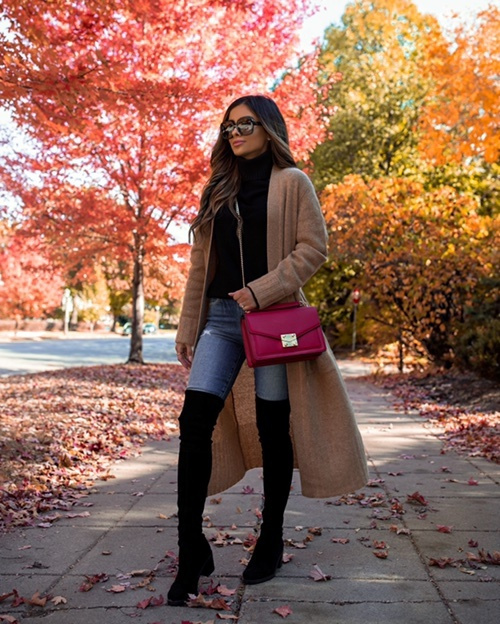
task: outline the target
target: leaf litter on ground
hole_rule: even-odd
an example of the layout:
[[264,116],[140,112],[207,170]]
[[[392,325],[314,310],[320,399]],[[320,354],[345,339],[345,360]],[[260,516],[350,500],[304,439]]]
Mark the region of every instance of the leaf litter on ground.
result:
[[442,430],[440,438],[443,442],[445,452],[452,449],[471,456],[481,456],[495,463],[500,463],[500,392],[498,384],[492,380],[482,378],[470,372],[431,370],[401,374],[370,375],[366,379],[391,391],[396,399],[396,407],[403,411],[416,411],[433,426]]
[[[166,440],[176,430],[188,373],[182,367],[172,364],[152,364],[148,365],[118,365],[74,368],[35,374],[12,376],[0,381],[0,401],[2,405],[2,418],[0,424],[0,525],[0,532],[18,526],[32,525],[37,518],[44,520],[43,526],[50,527],[53,522],[70,514],[74,517],[87,517],[91,512],[73,509],[83,505],[86,492],[96,481],[112,478],[110,471],[113,462],[138,454],[142,445],[149,439]],[[46,513],[52,514],[47,521],[43,518]]]

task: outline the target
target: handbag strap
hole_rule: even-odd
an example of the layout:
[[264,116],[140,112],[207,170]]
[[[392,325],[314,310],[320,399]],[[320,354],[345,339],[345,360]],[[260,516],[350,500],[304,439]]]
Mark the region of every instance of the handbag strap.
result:
[[243,219],[242,219],[237,198],[235,201],[235,209],[237,216],[237,235],[239,243],[241,268],[243,288],[246,287],[244,267],[243,251],[242,234]]

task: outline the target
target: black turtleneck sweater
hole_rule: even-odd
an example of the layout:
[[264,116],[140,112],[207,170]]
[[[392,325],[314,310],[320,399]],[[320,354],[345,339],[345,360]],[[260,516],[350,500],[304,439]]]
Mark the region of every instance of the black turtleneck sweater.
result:
[[[271,153],[269,151],[253,159],[236,158],[241,178],[241,185],[238,194],[238,202],[243,222],[243,250],[245,273],[245,279],[247,283],[267,273],[267,202],[271,172],[273,164]],[[230,298],[228,294],[242,288],[240,252],[236,226],[238,221],[226,205],[217,214],[214,221],[214,242],[217,259],[216,274],[208,289],[208,296],[216,298]]]

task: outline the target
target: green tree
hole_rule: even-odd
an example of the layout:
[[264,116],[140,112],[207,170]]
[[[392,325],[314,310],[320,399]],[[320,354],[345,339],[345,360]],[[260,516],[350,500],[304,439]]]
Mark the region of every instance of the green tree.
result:
[[[433,17],[421,15],[411,0],[355,0],[347,8],[342,18],[342,25],[328,27],[321,56],[324,73],[320,78],[321,84],[331,82],[329,92],[330,104],[335,104],[337,111],[330,121],[330,138],[317,147],[312,158],[315,166],[314,182],[320,191],[328,184],[339,182],[348,174],[355,173],[362,176],[365,180],[385,176],[406,176],[418,172],[418,124],[420,109],[428,87],[428,79],[424,79],[419,67],[425,57],[425,42],[430,29],[440,29]],[[331,77],[340,75],[342,79],[332,82]]]

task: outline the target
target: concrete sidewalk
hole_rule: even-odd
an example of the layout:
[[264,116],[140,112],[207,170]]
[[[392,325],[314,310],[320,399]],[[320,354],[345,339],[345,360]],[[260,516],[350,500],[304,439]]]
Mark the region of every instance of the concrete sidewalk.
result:
[[[292,557],[270,583],[247,587],[239,579],[247,553],[242,542],[253,532],[262,503],[260,470],[249,471],[243,481],[230,490],[206,502],[206,534],[213,539],[216,570],[211,580],[203,578],[201,587],[224,585],[235,593],[225,598],[231,611],[169,607],[162,603],[174,576],[172,552],[176,552],[175,488],[178,441],[148,443],[139,457],[115,465],[116,478],[96,485],[82,506],[71,510],[76,513],[89,512],[89,517],[62,518],[50,528],[28,528],[0,537],[0,595],[16,590],[22,597],[31,598],[36,591],[65,599],[58,604],[12,607],[12,597],[0,603],[0,614],[10,615],[21,624],[122,624],[131,620],[148,624],[215,623],[221,617],[242,624],[266,624],[283,620],[273,609],[286,606],[292,611],[285,621],[302,624],[452,624],[492,624],[500,621],[500,567],[488,563],[488,556],[499,550],[499,467],[482,459],[441,453],[441,443],[419,416],[395,413],[383,391],[351,377],[347,382],[369,456],[372,483],[353,496],[323,500],[302,498],[297,474],[287,510],[285,533],[288,543],[284,552]],[[88,576],[97,581],[88,592],[78,591]],[[313,570],[331,579],[319,582],[309,577]],[[467,562],[468,553],[473,553],[472,566]],[[219,594],[205,596],[209,601]]]

